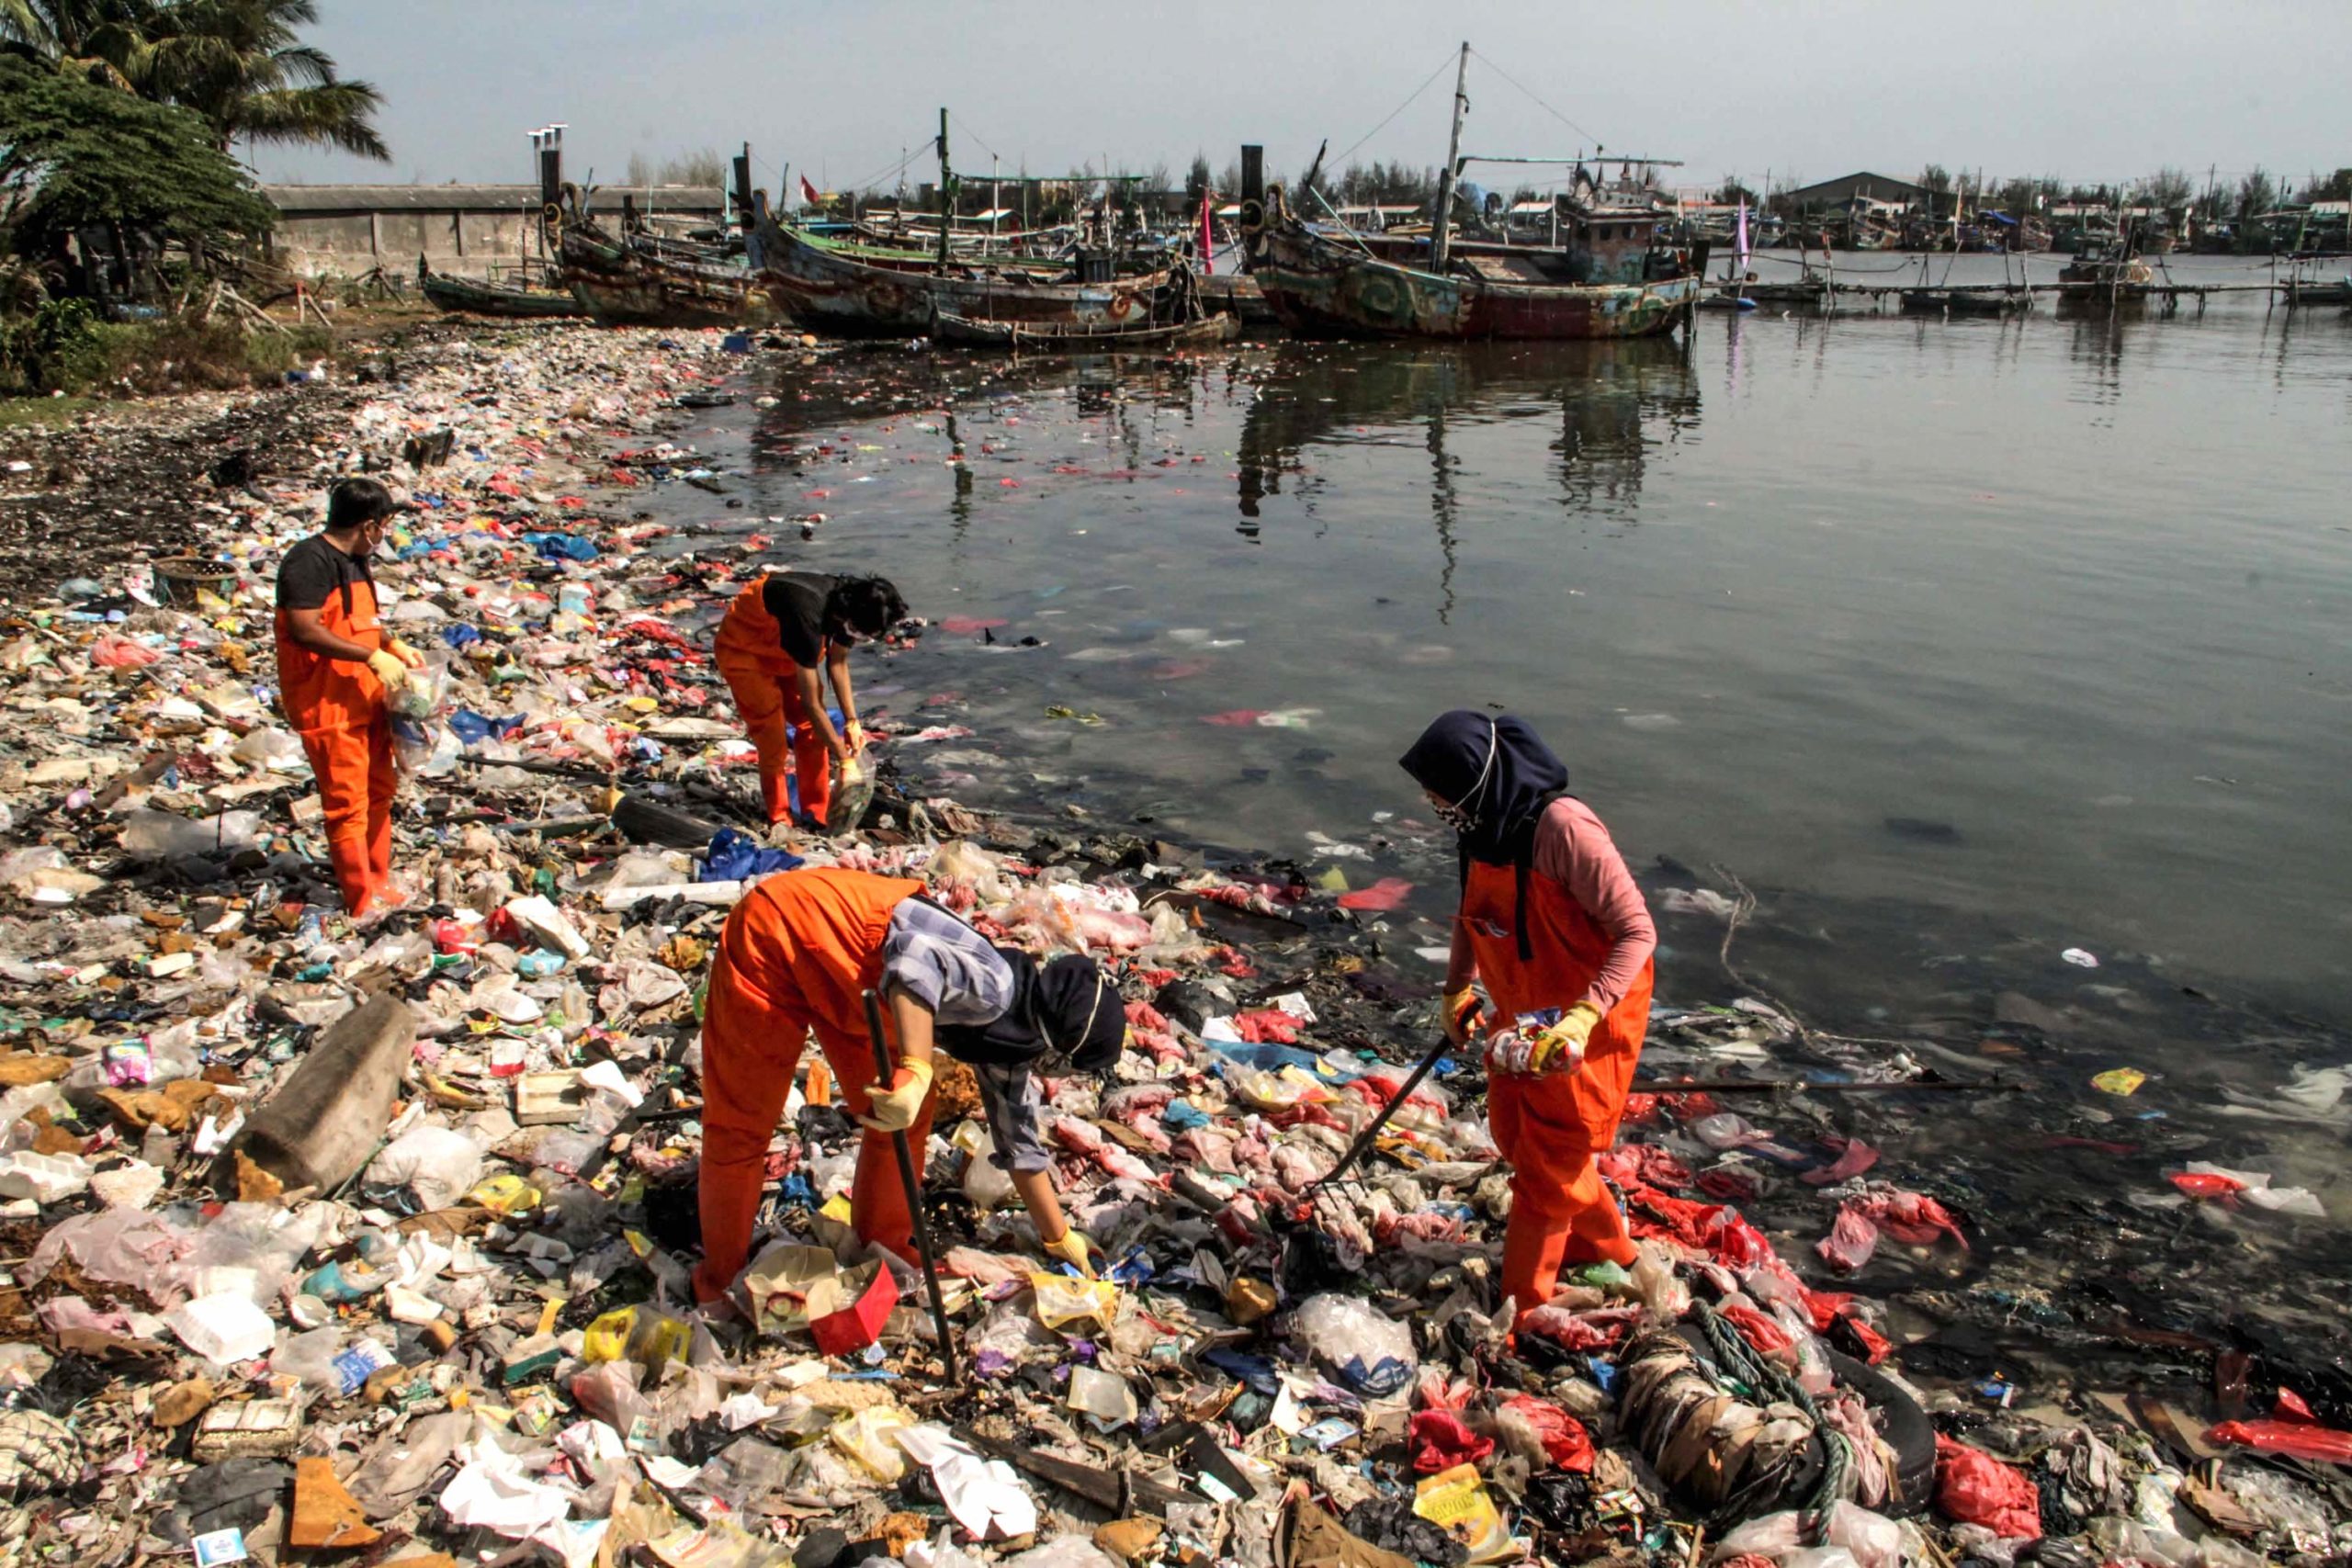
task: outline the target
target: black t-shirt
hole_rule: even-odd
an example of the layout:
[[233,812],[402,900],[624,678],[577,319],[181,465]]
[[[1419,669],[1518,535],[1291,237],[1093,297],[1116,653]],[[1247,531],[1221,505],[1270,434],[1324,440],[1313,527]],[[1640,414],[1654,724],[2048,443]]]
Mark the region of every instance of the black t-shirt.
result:
[[826,600],[841,581],[834,575],[792,572],[769,574],[763,590],[763,605],[780,626],[780,646],[797,665],[812,669],[822,662],[827,634],[824,619]]
[[318,609],[325,605],[331,596],[346,592],[345,613],[352,611],[346,591],[354,581],[373,581],[369,564],[366,557],[350,555],[335,547],[323,535],[313,535],[289,549],[281,561],[277,579],[276,600],[278,608],[296,610]]

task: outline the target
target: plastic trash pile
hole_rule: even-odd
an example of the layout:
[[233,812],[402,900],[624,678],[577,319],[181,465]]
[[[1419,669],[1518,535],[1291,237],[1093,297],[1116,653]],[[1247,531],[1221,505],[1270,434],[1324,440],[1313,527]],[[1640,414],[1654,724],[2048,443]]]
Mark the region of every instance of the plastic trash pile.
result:
[[[1354,899],[1259,866],[1206,867],[1175,846],[1041,831],[886,787],[859,832],[773,842],[749,818],[751,762],[704,649],[745,552],[700,557],[628,512],[640,486],[715,476],[666,436],[729,372],[716,338],[573,333],[419,361],[317,459],[319,477],[402,460],[419,507],[378,572],[392,626],[439,654],[431,690],[400,714],[405,789],[394,862],[408,904],[356,931],[336,914],[301,752],[270,711],[269,568],[318,515],[308,479],[207,500],[203,524],[228,581],[186,595],[144,571],[12,615],[1,639],[0,1247],[0,1551],[18,1561],[523,1561],[829,1568],[888,1556],[928,1568],[1233,1563],[1274,1568],[1588,1560],[1894,1568],[1900,1562],[2238,1564],[2352,1551],[2342,1390],[2271,1383],[2242,1355],[2211,1424],[2169,1404],[1905,1372],[1905,1313],[1853,1284],[1896,1257],[1957,1280],[1979,1259],[1972,1216],[1811,1103],[1668,1087],[1639,1093],[1604,1167],[1642,1243],[1637,1265],[1583,1269],[1513,1337],[1494,1282],[1511,1193],[1484,1128],[1477,1062],[1441,1062],[1345,1179],[1324,1182],[1435,1034],[1431,1001],[1383,957],[1401,884]],[[1098,1280],[1047,1263],[989,1145],[969,1076],[943,1070],[926,1192],[962,1377],[949,1383],[916,1272],[851,1240],[846,1200],[858,1134],[818,1078],[797,1085],[772,1147],[761,1245],[727,1309],[694,1307],[698,999],[726,908],[760,877],[831,863],[917,877],[1001,942],[1098,953],[1126,997],[1132,1043],[1111,1076],[1051,1081],[1044,1118],[1066,1207],[1109,1258]],[[1657,1011],[1645,1080],[1735,1078],[1792,1051],[1790,1021],[1750,998],[1732,1008]],[[2295,1214],[2317,1201],[2228,1168],[2189,1166],[2187,1178]],[[884,758],[925,732],[878,705],[866,717]]]

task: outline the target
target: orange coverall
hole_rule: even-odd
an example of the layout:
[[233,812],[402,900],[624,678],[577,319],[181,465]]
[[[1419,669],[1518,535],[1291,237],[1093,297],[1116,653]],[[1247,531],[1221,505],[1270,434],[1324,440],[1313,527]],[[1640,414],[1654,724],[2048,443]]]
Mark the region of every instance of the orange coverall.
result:
[[824,821],[831,799],[830,749],[809,714],[797,678],[800,666],[780,647],[781,628],[764,604],[765,574],[747,586],[731,604],[716,636],[715,659],[756,748],[765,807],[771,823],[782,822],[789,814],[786,777],[788,765],[797,773],[801,811],[820,822]]
[[[1655,977],[1654,963],[1645,963],[1639,976],[1590,1033],[1582,1067],[1574,1073],[1495,1074],[1489,1079],[1488,1119],[1498,1147],[1513,1168],[1501,1284],[1522,1314],[1552,1298],[1562,1266],[1608,1260],[1630,1267],[1637,1256],[1622,1213],[1596,1170],[1595,1155],[1613,1144],[1645,1035]],[[1568,1009],[1582,1000],[1611,948],[1609,936],[1558,881],[1537,873],[1529,876],[1527,905],[1532,961],[1521,963],[1516,940],[1517,897],[1514,868],[1473,861],[1460,911],[1484,984],[1506,1027],[1516,1015],[1548,1008]]]
[[[807,1033],[813,1030],[851,1115],[865,1114],[876,1077],[862,996],[879,983],[883,947],[893,910],[924,885],[834,867],[782,874],[762,882],[734,908],[722,932],[706,1001],[702,1040],[704,1145],[699,1173],[699,1205],[705,1256],[694,1277],[699,1301],[721,1297],[745,1265],[764,1179],[766,1152],[790,1089]],[[889,1134],[866,1130],[861,1144],[852,1193],[853,1228],[859,1240],[876,1242],[912,1259],[912,1223]],[[933,1109],[929,1097],[907,1134],[920,1183]]]
[[[276,640],[283,711],[303,745],[321,793],[331,863],[347,913],[357,917],[389,886],[391,840],[390,819],[398,783],[384,684],[366,664],[330,659],[293,641],[288,612],[281,606],[275,615]],[[372,649],[385,646],[372,583],[361,577],[328,595],[320,623],[330,633]]]

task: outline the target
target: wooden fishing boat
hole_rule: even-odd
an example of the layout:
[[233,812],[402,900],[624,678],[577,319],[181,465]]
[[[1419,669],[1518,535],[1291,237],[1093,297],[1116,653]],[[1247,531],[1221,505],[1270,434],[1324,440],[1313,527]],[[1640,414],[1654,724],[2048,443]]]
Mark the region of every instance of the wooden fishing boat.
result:
[[1464,158],[1458,155],[1469,48],[1463,47],[1438,213],[1426,260],[1408,262],[1376,254],[1349,231],[1325,231],[1287,210],[1279,188],[1270,189],[1258,222],[1243,221],[1252,275],[1282,323],[1302,335],[1352,337],[1594,339],[1645,336],[1663,333],[1688,318],[1703,290],[1704,250],[1681,251],[1660,243],[1658,229],[1669,213],[1651,182],[1651,171],[1668,160],[1621,158],[1616,180],[1577,160],[1561,204],[1562,247],[1483,246],[1455,254],[1452,211],[1463,170],[1470,162],[1535,163],[1565,160]]
[[2100,310],[2115,306],[2144,303],[2155,278],[2153,268],[2127,247],[2120,247],[2101,253],[2077,254],[2059,272],[2059,305],[2079,310]]
[[1102,323],[1035,324],[1005,321],[976,320],[943,312],[933,323],[932,336],[939,342],[962,346],[997,348],[1035,353],[1134,353],[1212,345],[1235,341],[1240,334],[1240,321],[1232,314],[1221,313],[1189,321],[1158,325],[1121,325]]
[[1944,316],[1951,315],[2003,316],[2022,313],[2030,307],[2030,294],[2020,288],[1906,288],[1900,297],[1900,310],[1903,314]]
[[420,265],[420,289],[430,302],[447,311],[492,317],[527,319],[574,318],[584,312],[574,293],[435,274]]
[[842,335],[918,336],[927,334],[934,318],[953,316],[973,321],[1014,321],[1031,325],[1129,325],[1166,319],[1156,308],[1170,277],[1165,272],[1093,282],[1038,280],[1029,276],[954,265],[920,270],[862,261],[769,220],[756,231],[752,250],[770,296],[808,330]]
[[1283,209],[1279,191],[1272,191],[1265,223],[1250,236],[1252,275],[1276,317],[1293,332],[1310,336],[1552,339],[1637,337],[1664,333],[1684,318],[1706,287],[1695,269],[1668,253],[1652,253],[1647,241],[1654,216],[1598,207],[1581,226],[1610,231],[1609,249],[1633,255],[1606,258],[1574,242],[1563,251],[1514,248],[1508,254],[1477,253],[1412,265],[1383,259],[1317,231]]
[[576,211],[564,221],[559,241],[565,279],[578,301],[600,324],[691,328],[731,327],[773,318],[775,311],[753,270],[714,260],[687,260],[670,250],[658,254],[616,237]]
[[2290,307],[2352,307],[2352,276],[2335,280],[2290,278],[2281,288],[2284,291],[2284,302]]

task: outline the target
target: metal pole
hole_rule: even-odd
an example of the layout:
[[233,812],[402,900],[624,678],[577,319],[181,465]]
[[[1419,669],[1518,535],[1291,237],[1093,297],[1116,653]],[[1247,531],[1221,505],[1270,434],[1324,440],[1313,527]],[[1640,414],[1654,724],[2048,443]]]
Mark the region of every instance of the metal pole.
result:
[[1456,1048],[1452,1041],[1442,1034],[1438,1042],[1421,1059],[1398,1090],[1358,1135],[1330,1171],[1310,1185],[1301,1196],[1301,1202],[1310,1200],[1320,1188],[1341,1178],[1373,1145],[1376,1137],[1441,1059]]
[[[890,1134],[910,1214],[912,1231],[923,1273],[931,1309],[949,1384],[960,1382],[957,1359],[939,1283],[908,1134],[903,1128]],[[884,1029],[880,1003],[876,992],[869,988],[863,994],[871,1046],[877,1071],[876,1088],[887,1092],[895,1076],[896,1066]]]

